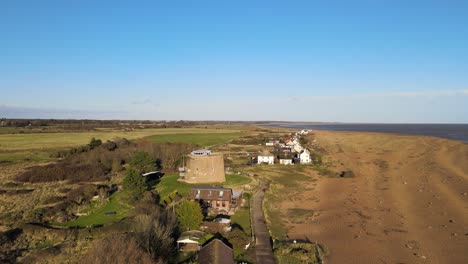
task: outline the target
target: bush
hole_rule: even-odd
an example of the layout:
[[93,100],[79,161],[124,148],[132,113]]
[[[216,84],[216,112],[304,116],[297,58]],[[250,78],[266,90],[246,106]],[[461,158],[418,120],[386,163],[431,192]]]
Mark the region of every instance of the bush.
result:
[[90,143],[88,145],[90,149],[93,149],[99,147],[102,143],[103,142],[99,139],[92,138],[90,141]]

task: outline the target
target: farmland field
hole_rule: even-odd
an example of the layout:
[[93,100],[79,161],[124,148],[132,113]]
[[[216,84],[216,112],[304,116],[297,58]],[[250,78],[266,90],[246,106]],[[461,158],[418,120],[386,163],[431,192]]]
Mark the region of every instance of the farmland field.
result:
[[176,134],[154,135],[146,138],[152,141],[157,143],[164,142],[171,142],[186,143],[195,144],[201,146],[206,147],[218,144],[224,143],[233,139],[238,138],[243,135],[240,133],[213,133],[198,133]]
[[[58,148],[69,147],[86,144],[93,138],[98,138],[104,141],[119,137],[130,139],[135,139],[155,135],[166,135],[165,140],[171,139],[167,135],[173,135],[175,139],[187,138],[187,134],[196,139],[196,135],[210,134],[205,139],[200,141],[201,143],[206,142],[210,143],[213,142],[217,143],[225,139],[229,140],[235,138],[235,135],[240,135],[240,130],[216,129],[179,128],[169,128],[167,129],[144,129],[125,132],[127,131],[104,130],[89,132],[57,133],[18,134],[0,134],[0,150],[4,151],[9,150],[42,149]],[[218,134],[223,135],[218,137],[213,137]],[[213,141],[210,138],[218,139]]]
[[131,140],[141,138],[148,137],[155,142],[182,142],[196,144],[205,146],[222,143],[241,136],[241,130],[229,129],[197,128],[164,128],[162,129],[145,129],[130,131],[117,131],[109,129],[101,129],[91,132],[74,132],[52,133],[9,134],[0,134],[0,166],[5,165],[14,164],[20,162],[47,162],[55,160],[49,157],[54,151],[87,144],[93,137],[105,141],[120,137]]

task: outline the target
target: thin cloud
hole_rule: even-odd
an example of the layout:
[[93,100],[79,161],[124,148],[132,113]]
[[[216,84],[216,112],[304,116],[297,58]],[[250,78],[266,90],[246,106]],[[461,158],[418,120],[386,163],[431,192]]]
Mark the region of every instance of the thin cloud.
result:
[[[301,97],[299,101],[315,101],[338,100],[348,99],[373,98],[377,98],[400,97],[405,98],[412,97],[439,97],[462,96],[468,96],[468,90],[448,90],[444,91],[438,90],[432,90],[430,91],[407,91],[387,93],[369,93],[341,95],[325,96],[311,96]],[[293,99],[297,101],[297,97]]]
[[152,103],[151,99],[146,99],[142,100],[136,100],[130,103],[133,105],[147,105]]

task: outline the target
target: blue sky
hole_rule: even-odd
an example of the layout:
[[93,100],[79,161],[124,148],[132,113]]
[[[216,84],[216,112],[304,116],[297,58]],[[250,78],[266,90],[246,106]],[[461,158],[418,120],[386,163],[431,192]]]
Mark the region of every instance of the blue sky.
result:
[[128,119],[253,120],[379,122],[468,123],[468,2],[464,1],[153,1],[24,1],[0,1],[0,117]]

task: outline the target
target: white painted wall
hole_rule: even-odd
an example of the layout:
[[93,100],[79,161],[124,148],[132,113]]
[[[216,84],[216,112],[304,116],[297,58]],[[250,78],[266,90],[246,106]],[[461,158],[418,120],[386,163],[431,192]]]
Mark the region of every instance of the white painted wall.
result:
[[310,153],[309,153],[306,151],[304,151],[304,152],[300,154],[300,163],[303,164],[310,164],[311,162]]
[[270,164],[274,164],[274,156],[262,156],[260,155],[259,154],[257,163],[259,164],[263,164],[265,163]]

